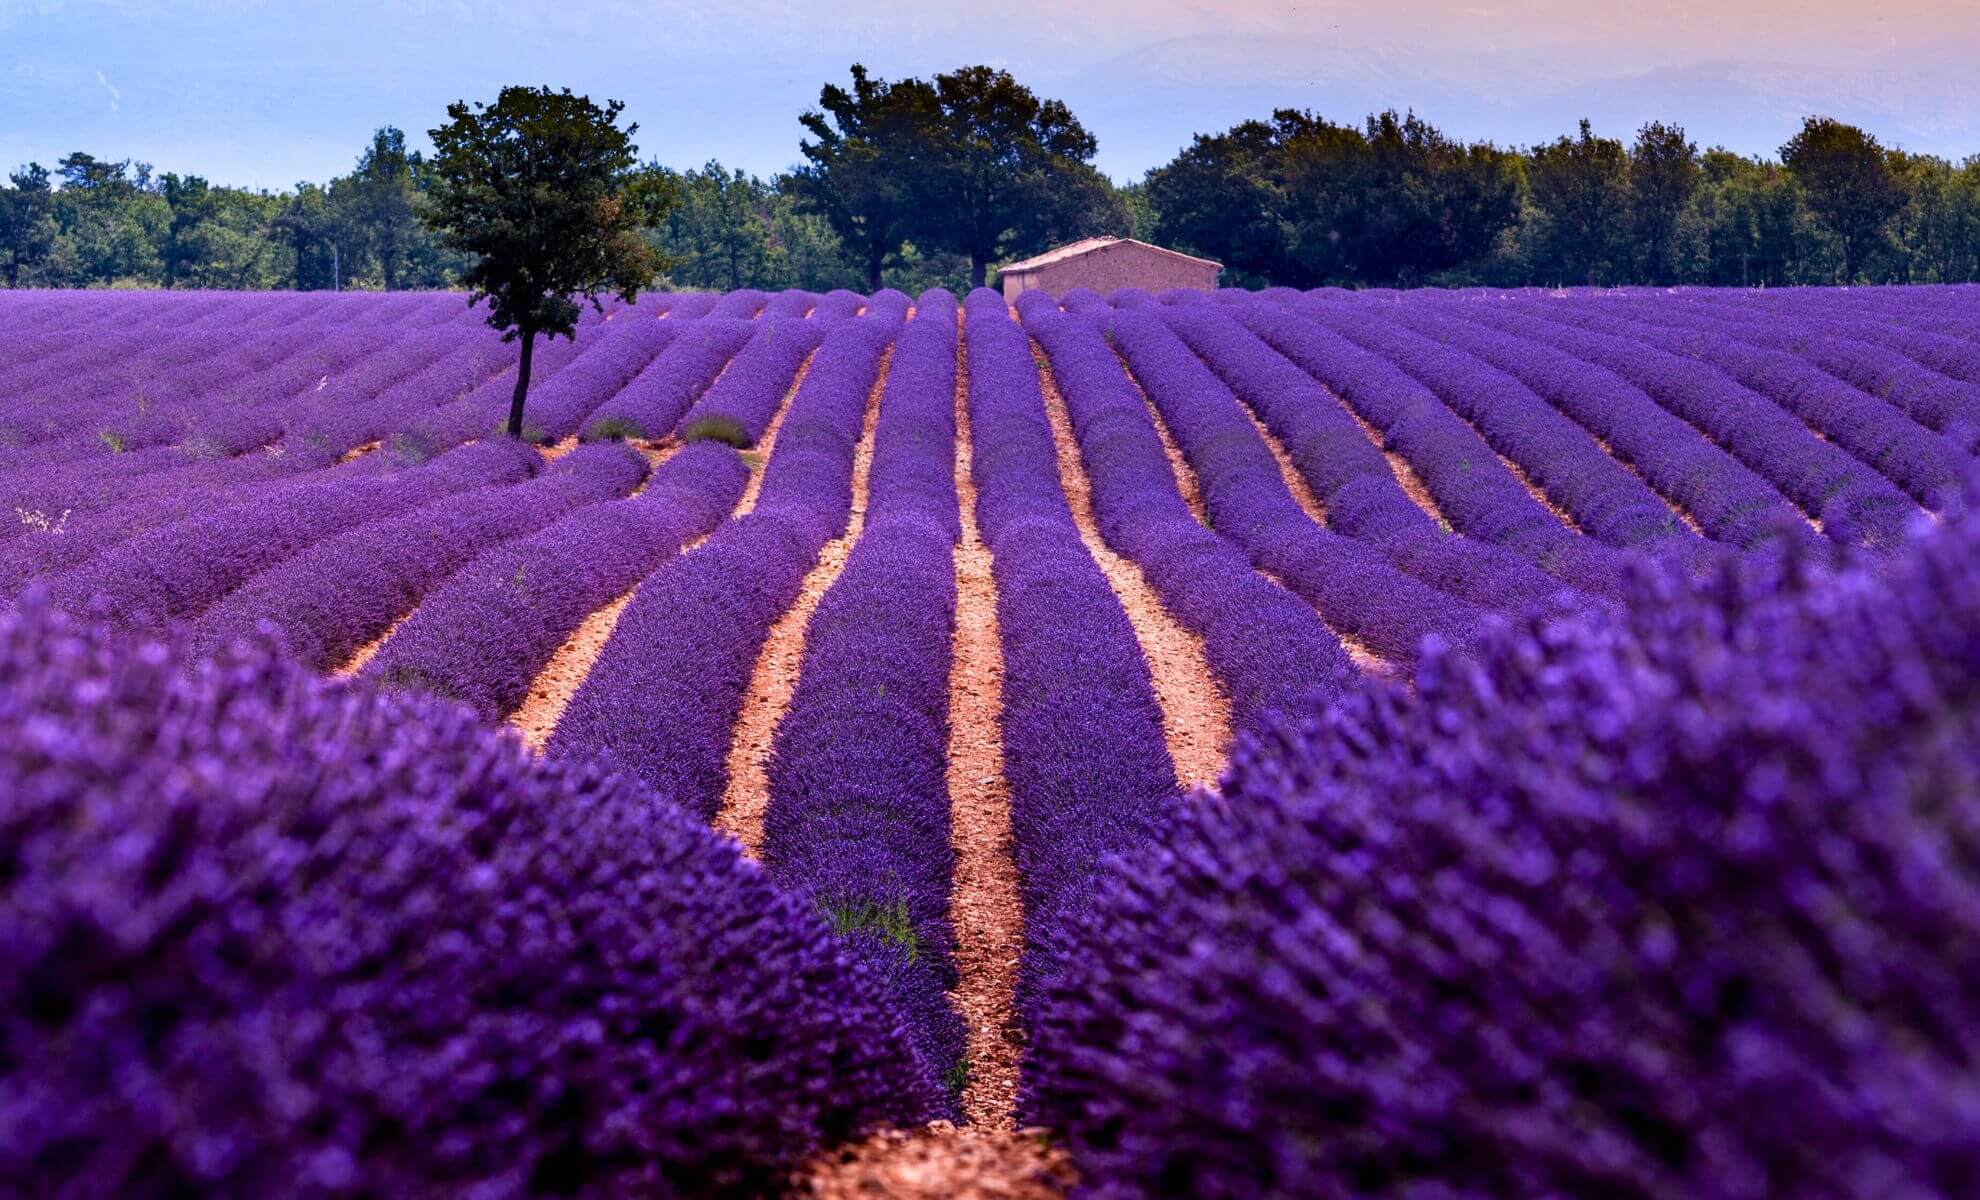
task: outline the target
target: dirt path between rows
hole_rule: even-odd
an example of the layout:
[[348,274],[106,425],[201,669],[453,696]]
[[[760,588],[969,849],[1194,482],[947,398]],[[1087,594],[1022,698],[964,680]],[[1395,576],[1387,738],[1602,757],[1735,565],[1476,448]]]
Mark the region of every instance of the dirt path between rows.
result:
[[938,1121],[921,1130],[889,1130],[829,1153],[802,1172],[794,1191],[823,1200],[884,1197],[899,1200],[1059,1200],[1073,1181],[1070,1165],[1039,1131],[1013,1127],[1023,1037],[1015,1009],[1017,970],[1022,941],[1022,911],[1011,836],[1009,787],[1003,771],[1002,716],[1002,658],[991,557],[977,526],[967,407],[967,348],[958,343],[955,472],[963,536],[954,553],[958,593],[951,668],[947,783],[951,806],[951,838],[957,858],[950,914],[957,937],[958,985],[949,997],[966,1022],[970,1076],[960,1101],[969,1125]]
[[967,350],[959,335],[956,404],[956,481],[963,537],[955,552],[958,594],[950,684],[950,732],[948,770],[953,844],[957,857],[952,913],[958,944],[959,983],[951,998],[967,1022],[970,1077],[962,1098],[965,1115],[980,1129],[1008,1132],[1012,1127],[1022,1046],[1015,999],[1022,934],[1022,910],[1012,840],[1009,785],[1004,773],[1001,729],[1003,666],[992,559],[978,527],[969,414]]
[[[1285,449],[1248,407],[1238,400],[1239,410],[1246,416],[1278,466],[1282,480],[1303,512],[1320,527],[1326,528],[1325,507],[1300,474]],[[1158,409],[1123,357],[1120,364],[1130,383],[1141,396],[1149,418],[1161,440],[1180,490],[1195,508],[1201,509],[1201,490],[1193,469],[1169,432]],[[1365,674],[1387,678],[1405,677],[1398,665],[1373,650],[1366,642],[1327,619],[1327,614],[1315,606],[1321,618],[1355,666]],[[1279,578],[1259,568],[1259,576],[1294,595]]]
[[1232,735],[1229,702],[1208,664],[1202,638],[1178,622],[1167,610],[1137,565],[1110,549],[1100,533],[1087,476],[1063,398],[1046,357],[1034,339],[1032,350],[1054,441],[1059,475],[1081,540],[1107,580],[1131,622],[1147,663],[1179,784],[1185,792],[1194,785],[1214,786],[1224,771]]
[[760,854],[770,794],[767,767],[776,729],[788,711],[800,676],[806,632],[818,604],[838,578],[864,526],[879,404],[886,386],[894,350],[891,345],[883,352],[874,384],[869,391],[860,437],[855,448],[851,482],[852,500],[848,524],[843,534],[825,545],[812,569],[805,575],[797,600],[773,625],[757,659],[733,730],[724,792],[710,825],[736,839],[752,859]]
[[[533,679],[524,703],[506,719],[532,751],[541,754],[577,691],[587,679],[639,586],[635,586],[586,617]],[[809,357],[800,366],[762,440],[759,449],[742,453],[752,472],[735,515],[748,512],[760,491],[763,467],[777,433],[809,365]],[[649,462],[649,474],[627,498],[638,497],[657,470],[684,444],[671,434],[659,439],[628,442]],[[685,544],[678,553],[689,553],[707,539],[704,535]]]
[[359,647],[346,662],[331,672],[331,678],[351,678],[361,671],[378,652],[387,641],[411,615],[409,611],[399,618],[384,632],[369,642]]
[[793,1190],[798,1195],[824,1200],[1062,1200],[1075,1177],[1063,1153],[1052,1150],[1042,1130],[996,1132],[938,1121],[925,1130],[911,1133],[891,1129],[842,1149],[807,1172]]
[[[1402,455],[1388,448],[1383,433],[1337,396],[1335,400],[1356,424],[1370,443],[1381,453],[1393,477],[1405,495],[1443,530],[1449,532],[1453,527],[1426,485]],[[1256,422],[1271,446],[1280,447],[1276,439],[1261,422]]]

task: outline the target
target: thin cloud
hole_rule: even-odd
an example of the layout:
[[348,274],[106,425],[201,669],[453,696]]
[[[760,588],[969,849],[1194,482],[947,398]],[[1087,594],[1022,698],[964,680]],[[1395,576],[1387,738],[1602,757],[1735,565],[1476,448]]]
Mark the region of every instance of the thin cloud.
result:
[[95,73],[96,79],[108,93],[111,111],[120,111],[120,104],[121,94],[120,90],[110,83],[102,70],[98,69]]

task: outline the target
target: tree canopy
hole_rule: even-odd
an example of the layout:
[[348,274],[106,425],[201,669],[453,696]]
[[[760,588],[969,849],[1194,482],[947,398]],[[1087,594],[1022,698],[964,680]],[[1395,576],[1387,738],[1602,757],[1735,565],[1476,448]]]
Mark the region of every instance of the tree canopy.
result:
[[522,343],[507,433],[520,438],[535,337],[574,336],[583,301],[599,307],[601,295],[616,294],[629,302],[657,274],[660,259],[639,232],[662,214],[664,191],[636,180],[637,147],[630,140],[638,125],[617,126],[623,103],[610,99],[603,108],[567,89],[504,87],[494,104],[455,102],[448,107],[448,122],[431,130],[436,184],[425,219],[449,247],[473,257],[460,279],[470,290],[470,303],[488,302],[490,324]]
[[1888,221],[1904,206],[1904,196],[1893,177],[1878,139],[1857,128],[1829,118],[1806,118],[1803,129],[1781,148],[1782,161],[1800,185],[1811,210],[1837,240],[1841,251],[1842,279],[1853,280],[1866,253],[1877,246]]
[[1005,71],[974,65],[924,80],[881,81],[855,63],[850,90],[828,83],[821,93],[820,107],[799,117],[810,137],[799,145],[807,161],[791,178],[801,204],[828,219],[844,244],[861,261],[869,288],[878,288],[884,264],[911,243],[925,251],[953,253],[969,261],[971,285],[981,286],[994,262],[1043,250],[1056,241],[1103,232],[1128,232],[1129,216],[1111,184],[1090,165],[1098,144],[1061,100],[1041,98]]
[[[996,265],[1093,233],[1137,236],[1223,262],[1225,285],[1353,286],[1618,284],[1771,286],[1853,282],[1980,281],[1980,155],[1957,161],[1886,147],[1864,129],[1814,116],[1773,156],[1737,155],[1656,120],[1629,134],[1590,126],[1524,149],[1452,138],[1415,112],[1384,111],[1356,120],[1288,109],[1202,135],[1139,180],[1117,185],[1093,168],[1096,140],[1068,106],[989,66],[886,81],[855,64],[848,79],[823,84],[817,105],[801,113],[795,166],[766,177],[717,161],[679,170],[656,158],[625,172],[651,211],[641,237],[667,264],[656,286],[714,289],[966,288],[989,279]],[[440,183],[435,163],[389,125],[360,147],[348,174],[270,194],[78,150],[49,167],[24,163],[0,187],[0,280],[11,286],[417,288],[464,285],[475,257],[445,242],[421,218]]]

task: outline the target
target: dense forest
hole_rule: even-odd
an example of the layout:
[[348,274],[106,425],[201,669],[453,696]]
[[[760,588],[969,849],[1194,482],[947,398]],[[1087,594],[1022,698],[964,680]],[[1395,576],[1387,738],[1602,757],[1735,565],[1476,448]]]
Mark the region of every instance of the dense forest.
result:
[[[876,80],[855,66],[850,87],[826,85],[817,109],[800,115],[802,164],[768,179],[713,163],[682,171],[652,162],[642,169],[664,215],[647,233],[667,261],[666,286],[703,289],[961,288],[987,279],[996,265],[1077,236],[1116,232],[1222,260],[1227,284],[1314,286],[1657,284],[1772,286],[1850,282],[1951,282],[1980,280],[1980,154],[1958,163],[1883,146],[1870,132],[1816,116],[1771,159],[1700,147],[1682,127],[1652,122],[1624,140],[1581,127],[1549,144],[1512,148],[1453,139],[1413,113],[1382,112],[1350,125],[1292,109],[1194,139],[1174,160],[1121,187],[1091,166],[1098,143],[1061,101],[1039,98],[1004,72],[974,66],[929,79]],[[467,264],[443,248],[422,223],[432,168],[398,128],[380,128],[346,175],[277,192],[242,189],[77,151],[50,167],[26,163],[0,189],[0,275],[8,287],[436,288],[453,284]]]

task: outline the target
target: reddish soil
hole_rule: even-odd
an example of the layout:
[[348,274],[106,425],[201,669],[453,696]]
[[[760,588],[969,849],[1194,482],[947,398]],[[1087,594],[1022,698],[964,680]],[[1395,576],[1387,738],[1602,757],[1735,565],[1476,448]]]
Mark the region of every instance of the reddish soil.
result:
[[816,352],[803,359],[762,438],[751,448],[742,452],[742,456],[752,472],[736,510],[738,516],[748,514],[755,506],[762,486],[763,470],[773,450],[779,431],[795,397],[807,376]]
[[863,528],[879,402],[887,380],[893,351],[890,346],[883,354],[877,378],[869,394],[861,436],[854,453],[851,516],[844,534],[825,545],[815,566],[806,575],[796,602],[775,622],[761,650],[732,735],[725,790],[711,825],[735,838],[752,858],[760,852],[769,794],[767,763],[777,726],[788,711],[800,674],[806,630],[819,602],[839,576]]
[[884,1131],[816,1163],[798,1180],[794,1194],[827,1200],[1059,1200],[1075,1178],[1063,1152],[1051,1146],[1042,1130],[991,1132],[940,1121],[919,1132]]
[[[579,687],[584,683],[637,589],[637,585],[584,619],[536,676],[522,705],[508,717],[508,724],[517,730],[530,750],[541,753]],[[651,473],[681,448],[679,443],[670,440],[629,443],[650,461],[650,474],[633,489],[628,498],[639,496],[651,479]],[[685,554],[706,538],[695,539],[682,548]]]
[[1389,449],[1382,432],[1336,396],[1336,401],[1358,426],[1366,437],[1382,454],[1398,484],[1408,498],[1427,514],[1442,529],[1449,530],[1453,528],[1427,487],[1402,455]]
[[1167,743],[1181,786],[1214,785],[1223,772],[1232,734],[1229,704],[1207,662],[1202,639],[1173,619],[1135,564],[1115,553],[1103,541],[1093,509],[1090,486],[1063,399],[1045,357],[1034,341],[1033,348],[1048,419],[1054,436],[1059,475],[1083,543],[1107,579],[1134,628],[1149,667],[1156,698],[1162,710]]
[[1662,500],[1680,522],[1701,538],[1707,536],[1698,521],[1682,506],[1673,501],[1653,487],[1634,463],[1616,453],[1607,441],[1591,433],[1600,449],[1612,459],[1633,475]]
[[961,1104],[971,1124],[960,1128],[942,1120],[918,1131],[887,1131],[822,1157],[800,1175],[797,1192],[830,1200],[877,1196],[910,1200],[1059,1200],[1074,1179],[1066,1157],[1035,1131],[1017,1131],[1013,1119],[1023,1039],[1014,1004],[1022,915],[1011,837],[1009,791],[1001,764],[1002,663],[991,557],[976,525],[976,495],[970,472],[970,429],[966,407],[968,369],[966,349],[958,362],[956,476],[964,535],[955,553],[958,601],[950,684],[950,735],[947,768],[956,874],[950,914],[957,934],[959,984],[950,997],[967,1022],[970,1075]]
[[353,448],[343,453],[338,460],[338,465],[350,462],[378,450],[384,443],[375,440]]
[[[1240,405],[1277,464],[1283,481],[1302,510],[1318,525],[1327,526],[1325,507],[1297,469],[1284,447],[1247,407]],[[1327,614],[1322,610],[1320,615],[1355,665],[1366,674],[1384,677],[1400,677],[1403,673],[1394,663],[1376,652],[1363,641],[1327,619]],[[1433,503],[1427,510],[1437,519],[1442,520]],[[1268,573],[1259,572],[1283,588],[1282,583]],[[1151,407],[1151,417],[1159,421],[1159,416]]]
[[1023,915],[1012,847],[1009,788],[1003,772],[1002,715],[1002,659],[991,558],[976,523],[976,493],[970,470],[971,434],[966,402],[968,380],[966,348],[961,354],[956,403],[957,442],[956,475],[964,535],[955,553],[958,599],[950,689],[950,736],[947,768],[956,874],[951,915],[959,944],[957,958],[960,981],[951,998],[967,1022],[970,1077],[962,1098],[965,1113],[978,1129],[1007,1133],[1012,1129],[1022,1037],[1014,1005]]
[[1117,351],[1116,358],[1120,361],[1129,383],[1140,396],[1168,460],[1179,491],[1194,516],[1207,528],[1212,528],[1196,475],[1154,405]]
[[579,687],[588,676],[637,589],[632,589],[587,617],[567,639],[532,682],[526,700],[507,720],[533,752],[541,753]]
[[334,678],[348,678],[360,672],[376,654],[382,646],[398,629],[411,614],[403,615],[378,637],[358,648],[347,661],[331,673]]

